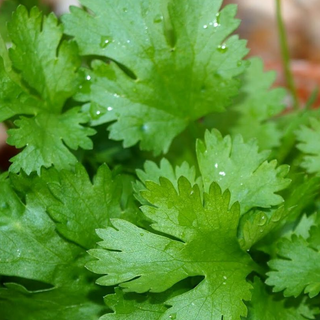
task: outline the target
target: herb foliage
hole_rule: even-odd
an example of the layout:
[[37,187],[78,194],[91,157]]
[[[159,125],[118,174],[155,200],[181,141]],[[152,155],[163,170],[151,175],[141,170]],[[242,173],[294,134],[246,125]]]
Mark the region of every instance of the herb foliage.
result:
[[234,18],[237,8],[232,5],[221,8],[223,0],[158,0],[138,0],[128,4],[127,0],[81,0],[82,8],[73,8],[60,22],[53,14],[45,15],[35,7],[29,10],[19,5],[8,25],[8,39],[0,41],[0,119],[10,125],[8,143],[22,150],[12,159],[10,169],[0,176],[0,320],[98,319],[155,320],[316,319],[319,313],[320,285],[319,191],[320,185],[320,132],[319,111],[306,109],[284,112],[285,89],[272,87],[274,72],[265,72],[259,58],[245,59],[247,52],[245,42],[233,34],[240,22]]

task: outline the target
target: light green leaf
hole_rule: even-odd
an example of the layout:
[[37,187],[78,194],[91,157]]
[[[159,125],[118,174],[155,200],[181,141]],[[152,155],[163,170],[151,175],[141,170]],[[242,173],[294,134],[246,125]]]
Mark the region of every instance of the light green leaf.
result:
[[273,290],[276,292],[284,290],[284,297],[292,296],[297,297],[302,291],[310,296],[311,298],[319,294],[320,290],[320,254],[319,249],[312,248],[306,240],[301,237],[294,236],[290,240],[285,238],[280,241],[278,247],[279,247],[278,252],[279,258],[271,260],[268,264],[273,271],[267,272],[268,278],[266,282],[269,286],[274,286]]
[[286,299],[279,299],[279,297],[273,294],[268,293],[265,286],[259,278],[255,277],[253,285],[252,296],[251,300],[248,304],[248,317],[245,319],[252,320],[296,320],[315,319],[314,315],[316,311],[311,309],[305,302],[303,298],[302,302],[300,299],[294,301]]
[[116,219],[112,223],[114,227],[98,230],[98,234],[104,240],[98,244],[102,248],[90,250],[90,254],[97,259],[89,263],[87,267],[95,273],[106,275],[97,280],[99,285],[113,285],[117,284],[129,291],[142,292],[161,292],[166,290],[182,279],[195,276],[205,277],[195,288],[168,300],[166,304],[171,306],[163,315],[161,319],[167,319],[174,316],[178,319],[218,319],[222,317],[227,320],[235,319],[246,315],[246,308],[243,301],[250,299],[250,286],[246,281],[246,277],[252,269],[252,262],[249,255],[241,250],[237,238],[237,231],[240,213],[239,206],[235,204],[229,209],[230,194],[226,191],[223,195],[220,189],[216,184],[212,185],[208,193],[203,194],[203,202],[197,184],[193,188],[187,178],[181,177],[178,182],[178,192],[170,181],[164,178],[160,178],[160,185],[150,182],[146,184],[148,190],[142,194],[150,204],[142,207],[143,212],[148,218],[153,220],[151,227],[162,235],[139,228],[128,222]]
[[29,14],[24,6],[19,6],[13,15],[8,27],[9,32],[13,45],[9,53],[14,67],[21,72],[22,77],[35,92],[36,96],[43,101],[42,107],[48,111],[57,113],[61,112],[63,106],[66,99],[73,95],[79,84],[79,80],[76,72],[81,63],[77,53],[77,49],[74,43],[61,41],[63,33],[62,25],[58,25],[58,21],[54,14],[44,17],[37,7],[34,7]]
[[231,129],[232,134],[241,134],[245,140],[256,138],[261,149],[269,149],[280,145],[281,133],[274,122],[267,121],[281,112],[284,108],[284,100],[286,93],[284,89],[280,88],[270,89],[276,77],[275,72],[264,72],[262,60],[258,58],[252,58],[250,66],[243,75],[243,84],[240,91],[240,94],[237,98],[235,105],[232,106],[232,109],[238,112],[237,118],[237,122]]
[[146,204],[146,201],[141,194],[141,190],[142,191],[146,189],[145,185],[147,181],[152,181],[158,183],[161,177],[168,179],[175,187],[178,191],[178,179],[182,176],[186,177],[190,182],[192,186],[197,182],[201,183],[200,178],[196,179],[196,172],[194,167],[190,167],[186,161],[180,166],[173,167],[167,159],[163,158],[160,162],[159,166],[155,163],[151,161],[146,161],[144,165],[144,170],[138,169],[137,172],[138,179],[134,185],[135,195],[141,204]]
[[205,191],[207,191],[212,183],[215,182],[219,184],[223,191],[229,188],[231,195],[231,205],[237,200],[240,204],[242,214],[254,207],[271,208],[269,207],[281,204],[283,200],[281,196],[275,193],[287,187],[291,183],[289,179],[284,178],[290,168],[286,165],[282,165],[276,168],[277,163],[275,159],[270,162],[266,161],[270,152],[264,151],[259,154],[256,140],[251,140],[245,143],[240,135],[235,136],[232,140],[230,136],[222,137],[217,130],[212,130],[211,132],[207,131],[205,135],[205,142],[197,141],[197,156]]
[[285,219],[290,212],[283,206],[278,207],[280,208],[274,209],[270,209],[262,211],[257,209],[249,211],[242,216],[240,221],[239,236],[239,242],[243,250],[248,250],[256,243],[280,225],[281,221]]
[[157,295],[153,294],[145,295],[141,295],[130,293],[125,294],[118,288],[115,289],[115,294],[111,295],[107,295],[105,298],[105,303],[116,312],[108,314],[101,317],[100,320],[110,320],[114,319],[119,320],[160,320],[163,314],[167,309],[164,304],[163,295]]
[[[124,146],[131,146],[139,142],[142,149],[151,150],[156,154],[167,151],[174,137],[184,130],[188,123],[212,112],[224,110],[238,92],[239,82],[236,77],[244,71],[246,66],[241,60],[247,52],[244,42],[238,40],[237,36],[230,36],[240,22],[234,19],[236,8],[229,5],[219,12],[222,0],[189,1],[187,6],[183,0],[173,1],[161,1],[141,0],[128,4],[126,0],[116,2],[100,0],[95,1],[84,0],[80,1],[90,12],[77,8],[72,8],[72,14],[63,17],[66,33],[75,37],[82,55],[99,55],[115,61],[108,64],[101,61],[95,61],[85,75],[87,80],[78,98],[83,101],[90,101],[87,107],[92,115],[94,125],[117,120],[109,127],[111,139],[124,141]],[[83,22],[87,28],[82,28]]]
[[[80,114],[77,107],[63,111],[66,101],[75,93],[79,85],[79,76],[77,72],[81,62],[76,44],[62,40],[63,34],[62,26],[58,24],[57,18],[52,14],[45,18],[36,6],[28,13],[25,7],[19,6],[8,25],[9,32],[12,42],[12,46],[9,50],[9,55],[1,46],[0,69],[0,122],[15,117],[19,119],[14,122],[19,127],[9,131],[10,136],[8,142],[18,148],[24,148],[20,154],[13,158],[13,164],[9,170],[17,173],[21,169],[28,173],[35,171],[40,172],[42,166],[47,167],[54,165],[59,169],[68,168],[76,163],[76,159],[69,149],[75,150],[79,147],[89,150],[92,146],[92,141],[87,137],[94,134],[95,130],[84,128],[81,124],[88,122],[89,117],[84,114]],[[20,115],[27,115],[32,117],[25,118]]]
[[310,118],[310,126],[303,126],[297,131],[296,136],[297,134],[297,139],[300,143],[297,144],[297,148],[306,154],[303,161],[300,165],[304,168],[310,173],[320,173],[320,143],[319,145],[320,137],[320,121],[314,118]]
[[79,109],[74,108],[61,115],[50,114],[46,113],[41,113],[32,118],[21,117],[20,119],[15,121],[15,125],[19,128],[8,130],[9,134],[8,143],[19,148],[26,147],[19,154],[12,158],[13,164],[9,170],[13,172],[19,172],[21,168],[28,174],[35,170],[40,174],[41,167],[50,167],[53,163],[58,170],[69,167],[77,162],[76,157],[71,153],[67,147],[75,150],[79,147],[86,149],[92,149],[92,143],[88,136],[93,135],[95,131],[90,128],[84,128],[79,124],[87,122],[88,118],[85,114],[79,112]]

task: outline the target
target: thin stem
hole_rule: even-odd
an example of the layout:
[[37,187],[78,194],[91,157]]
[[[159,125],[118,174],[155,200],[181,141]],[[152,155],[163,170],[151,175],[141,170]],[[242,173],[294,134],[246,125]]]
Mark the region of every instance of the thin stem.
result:
[[281,0],[276,0],[276,11],[277,23],[279,35],[280,44],[284,70],[286,82],[289,89],[293,98],[293,105],[294,109],[298,109],[299,105],[297,93],[293,77],[290,66],[290,58],[288,46],[286,33],[284,23],[282,18],[281,9]]

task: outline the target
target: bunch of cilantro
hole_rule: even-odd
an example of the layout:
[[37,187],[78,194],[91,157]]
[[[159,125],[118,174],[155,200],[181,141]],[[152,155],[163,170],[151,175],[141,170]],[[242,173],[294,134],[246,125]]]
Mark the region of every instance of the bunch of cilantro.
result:
[[233,34],[239,24],[234,4],[221,9],[222,0],[81,0],[82,8],[73,7],[60,23],[53,14],[44,15],[35,7],[29,11],[23,6],[18,7],[7,26],[9,41],[0,41],[0,119],[10,127],[8,143],[20,149],[8,170],[0,175],[0,320],[110,319],[141,320],[234,320],[238,319],[279,320],[319,319],[320,285],[320,218],[318,214],[320,182],[320,111],[306,107],[284,112],[285,89],[271,88],[276,74],[272,72],[265,73],[260,59],[246,59],[246,42]]

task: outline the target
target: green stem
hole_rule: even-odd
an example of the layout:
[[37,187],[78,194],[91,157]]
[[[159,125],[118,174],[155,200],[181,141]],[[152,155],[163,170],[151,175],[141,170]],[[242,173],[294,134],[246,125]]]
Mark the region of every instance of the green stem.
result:
[[294,109],[298,109],[299,105],[297,93],[293,77],[290,66],[290,58],[288,46],[286,33],[284,23],[282,18],[281,9],[281,0],[276,0],[276,11],[277,23],[279,35],[280,44],[284,70],[286,82],[289,89],[292,95],[293,99],[293,105]]

